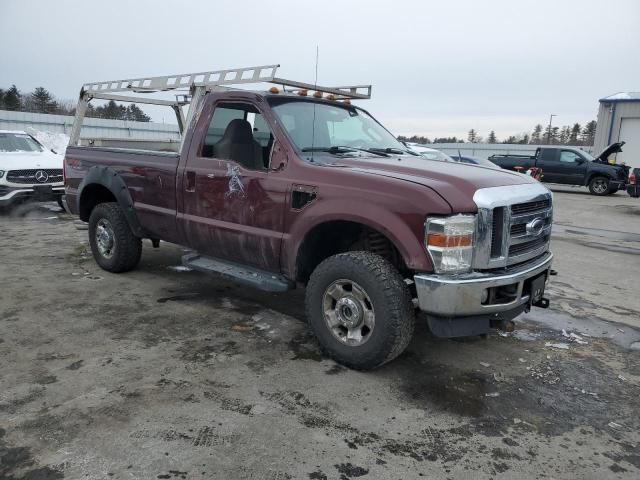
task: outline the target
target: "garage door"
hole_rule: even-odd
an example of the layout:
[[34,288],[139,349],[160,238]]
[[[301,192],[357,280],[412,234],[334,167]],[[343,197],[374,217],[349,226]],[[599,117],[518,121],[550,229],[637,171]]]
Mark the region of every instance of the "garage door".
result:
[[617,154],[616,163],[624,162],[628,165],[638,168],[640,168],[640,118],[622,118],[619,136],[619,141],[625,141],[626,143],[623,148],[623,152]]

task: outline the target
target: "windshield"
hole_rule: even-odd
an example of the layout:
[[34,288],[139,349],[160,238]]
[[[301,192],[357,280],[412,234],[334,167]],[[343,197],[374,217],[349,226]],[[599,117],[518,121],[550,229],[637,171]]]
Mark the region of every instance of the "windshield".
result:
[[273,106],[273,110],[284,128],[297,148],[304,151],[325,149],[335,151],[339,149],[385,150],[390,149],[406,152],[405,146],[398,141],[383,127],[363,110],[354,107],[340,106],[308,101],[287,101]]
[[43,150],[39,143],[36,142],[33,138],[26,134],[12,133],[0,133],[0,152],[39,152]]

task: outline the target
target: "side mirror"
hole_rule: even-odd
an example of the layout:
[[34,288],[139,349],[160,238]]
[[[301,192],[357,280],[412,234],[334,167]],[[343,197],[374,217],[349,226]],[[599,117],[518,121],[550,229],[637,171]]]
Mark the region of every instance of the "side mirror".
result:
[[576,163],[578,164],[582,164],[585,163],[586,160],[582,158],[578,158],[577,160],[576,158]]

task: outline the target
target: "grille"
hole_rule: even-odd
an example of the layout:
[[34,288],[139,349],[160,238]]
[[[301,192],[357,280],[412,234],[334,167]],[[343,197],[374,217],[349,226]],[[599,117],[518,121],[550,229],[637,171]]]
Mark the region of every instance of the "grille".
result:
[[509,256],[518,256],[528,252],[534,251],[546,245],[549,241],[549,237],[550,236],[546,235],[537,239],[518,244],[512,245],[509,248]]
[[[46,184],[62,182],[63,180],[63,174],[62,169],[31,169],[27,170],[12,170],[7,173],[7,182],[21,184],[40,184],[38,183]],[[41,171],[45,172],[47,176],[46,181],[38,181],[36,178],[36,173]]]
[[544,200],[517,204],[511,205],[511,213],[514,215],[518,215],[537,212],[543,211],[551,207],[551,199],[546,199]]
[[[535,257],[540,254],[540,249],[550,242],[550,230],[552,219],[552,201],[549,197],[528,202],[514,204],[510,206],[493,208],[489,262],[505,262],[500,265],[510,265],[520,263]],[[537,228],[536,232],[527,231],[527,227],[532,221]],[[534,222],[538,219],[543,221],[540,228],[540,222]],[[503,235],[506,229],[507,234]]]

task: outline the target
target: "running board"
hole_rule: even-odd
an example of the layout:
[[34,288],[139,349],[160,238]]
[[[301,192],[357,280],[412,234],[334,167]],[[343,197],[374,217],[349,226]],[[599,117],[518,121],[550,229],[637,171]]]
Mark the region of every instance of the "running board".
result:
[[183,265],[191,269],[207,273],[216,273],[234,280],[238,282],[264,291],[273,292],[284,292],[293,289],[295,285],[284,277],[280,275],[260,269],[228,261],[202,256],[196,253],[183,255],[182,260]]

